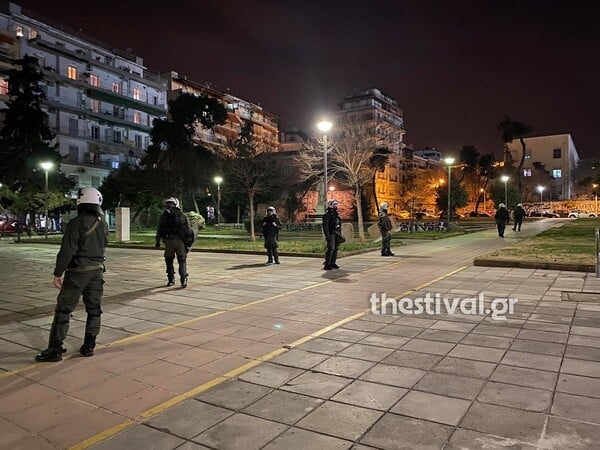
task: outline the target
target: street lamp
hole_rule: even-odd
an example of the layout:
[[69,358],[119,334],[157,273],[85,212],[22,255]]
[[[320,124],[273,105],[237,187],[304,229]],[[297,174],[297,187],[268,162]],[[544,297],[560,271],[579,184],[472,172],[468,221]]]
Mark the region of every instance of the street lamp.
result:
[[480,188],[480,192],[483,196],[483,201],[484,207],[483,205],[484,212],[486,209],[486,203],[485,190],[482,188]]
[[222,222],[221,211],[220,212],[221,197],[220,184],[222,183],[223,179],[221,176],[217,176],[214,178],[214,182],[217,183],[217,224],[218,224]]
[[448,157],[444,159],[444,161],[448,166],[448,191],[447,195],[448,199],[447,204],[448,229],[449,232],[450,230],[451,207],[451,169],[452,165],[455,161],[455,158],[451,157]]
[[327,132],[329,132],[333,125],[331,121],[323,120],[317,123],[317,127],[323,134],[323,141],[324,163],[324,177],[323,194],[323,198],[325,203],[327,202],[328,182],[328,174],[327,151],[328,153],[327,144]]
[[45,239],[49,238],[48,237],[48,225],[49,203],[49,197],[48,176],[48,172],[53,168],[54,164],[51,162],[42,162],[40,165],[45,173]]
[[[598,214],[598,197],[597,188],[600,186],[597,184],[593,184],[594,191],[595,195],[595,209],[596,217]],[[1,183],[0,185],[1,187]]]
[[334,187],[333,185],[328,187],[328,191],[332,193],[331,195],[332,199],[332,201],[334,196],[333,192],[335,191],[335,185]]
[[543,192],[545,188],[544,186],[537,186],[537,190],[539,191],[540,195],[540,203],[544,202],[543,201]]
[[505,191],[505,204],[506,208],[508,208],[507,195],[507,183],[510,178],[509,176],[503,175],[501,178],[501,179],[504,183]]

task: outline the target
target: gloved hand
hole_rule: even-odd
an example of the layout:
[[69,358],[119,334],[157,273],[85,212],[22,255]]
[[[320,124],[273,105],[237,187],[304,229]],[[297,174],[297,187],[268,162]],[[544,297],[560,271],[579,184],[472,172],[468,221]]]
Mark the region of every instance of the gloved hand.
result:
[[160,248],[160,241],[157,241],[155,244],[155,248]]
[[185,247],[186,253],[189,253],[191,249],[192,248],[187,246]]

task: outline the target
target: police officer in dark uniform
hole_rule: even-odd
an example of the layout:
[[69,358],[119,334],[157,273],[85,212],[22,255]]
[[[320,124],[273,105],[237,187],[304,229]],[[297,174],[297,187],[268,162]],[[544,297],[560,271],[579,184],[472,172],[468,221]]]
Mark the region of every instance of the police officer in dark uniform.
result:
[[340,267],[336,264],[338,249],[342,239],[341,230],[341,220],[337,212],[338,200],[332,200],[327,202],[327,210],[323,217],[323,221],[322,226],[326,241],[327,247],[324,265],[324,270],[338,269]]
[[79,351],[84,357],[93,356],[97,337],[101,323],[101,300],[103,296],[105,249],[108,243],[108,226],[101,211],[102,195],[97,189],[89,187],[81,189],[78,194],[77,205],[78,215],[68,222],[62,241],[61,248],[57,256],[54,272],[54,284],[60,291],[57,300],[54,318],[50,332],[48,348],[37,355],[36,360],[42,362],[53,362],[62,360],[62,344],[68,333],[70,317],[82,294],[87,314],[84,342]]
[[159,220],[159,224],[156,236],[156,249],[161,246],[161,238],[165,245],[164,255],[166,266],[166,271],[168,278],[167,286],[173,286],[175,281],[174,258],[177,257],[181,286],[184,289],[187,285],[188,277],[186,259],[194,240],[194,237],[187,218],[179,208],[179,199],[170,197],[164,200],[165,210]]
[[525,218],[525,211],[522,206],[522,203],[518,203],[516,209],[514,210],[513,217],[514,218],[513,231],[517,231],[520,232],[522,224]]
[[504,237],[505,226],[509,223],[510,219],[510,215],[504,203],[500,203],[498,208],[495,214],[495,220],[497,227],[499,237]]
[[390,218],[388,214],[389,204],[385,202],[380,205],[380,212],[378,218],[378,227],[382,237],[382,241],[381,256],[394,256],[391,250],[391,237],[392,223]]
[[267,215],[262,222],[262,233],[265,240],[264,246],[267,250],[268,260],[266,264],[280,264],[278,252],[278,239],[281,222],[279,218],[277,217],[275,208],[271,206],[267,208]]

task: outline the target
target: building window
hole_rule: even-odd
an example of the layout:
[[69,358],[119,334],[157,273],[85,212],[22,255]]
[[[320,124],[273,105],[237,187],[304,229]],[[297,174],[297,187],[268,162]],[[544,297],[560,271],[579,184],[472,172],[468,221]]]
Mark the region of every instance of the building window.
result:
[[69,161],[75,163],[79,163],[79,147],[77,146],[70,145],[69,148]]
[[90,74],[89,77],[89,81],[90,85],[95,87],[99,87],[99,78],[98,76],[94,74]]
[[158,98],[157,96],[153,96],[153,103],[154,105],[158,105]]
[[3,95],[7,95],[8,93],[8,81],[5,79],[0,79],[0,94]]
[[78,135],[78,128],[79,122],[78,124],[78,120],[79,119],[69,118],[69,135],[72,136],[77,137]]
[[133,98],[136,100],[141,100],[141,93],[140,89],[136,88],[134,88],[133,91]]
[[555,178],[561,178],[562,176],[562,170],[560,169],[554,169],[552,172],[552,176]]
[[553,149],[553,158],[556,159],[560,159],[561,157],[561,149],[559,148],[555,149]]
[[17,26],[15,29],[15,33],[16,37],[22,37],[24,36],[23,29],[21,26]]
[[135,111],[133,115],[133,122],[136,124],[141,124],[141,114],[139,111]]
[[91,138],[96,139],[100,139],[100,127],[98,126],[92,126],[91,128],[91,132],[90,134]]
[[119,169],[119,167],[120,163],[117,161],[111,161],[111,168],[115,169]]
[[28,34],[28,38],[29,40],[36,39],[38,35],[38,31],[34,29],[29,29]]
[[91,99],[90,101],[90,105],[91,111],[98,113],[100,112],[100,101],[96,99]]
[[530,169],[523,169],[523,176],[526,177],[531,177],[532,175],[532,170]]
[[91,176],[91,187],[98,188],[99,188],[101,184],[100,177],[96,176]]
[[122,141],[122,133],[121,131],[117,131],[115,130],[113,134],[113,141],[117,143],[121,143]]
[[143,148],[143,136],[141,135],[135,135],[135,146],[138,148]]
[[115,93],[121,93],[121,87],[120,83],[116,82],[113,82],[112,85],[112,91]]
[[77,68],[73,66],[68,66],[67,71],[67,77],[70,79],[76,80],[77,78]]

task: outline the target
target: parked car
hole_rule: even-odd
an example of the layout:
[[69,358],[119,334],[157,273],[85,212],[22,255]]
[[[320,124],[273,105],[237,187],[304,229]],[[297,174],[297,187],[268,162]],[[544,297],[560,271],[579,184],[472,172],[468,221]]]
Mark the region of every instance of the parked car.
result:
[[[456,212],[453,212],[451,215],[451,220],[455,220],[459,219],[464,218],[464,216]],[[445,210],[441,212],[439,218],[441,220],[447,220],[447,217],[448,215],[446,210]]]
[[437,217],[429,212],[427,211],[421,211],[414,213],[415,220],[423,220],[430,219],[434,220],[438,218]]
[[554,218],[558,218],[559,216],[558,214],[548,211],[542,211],[534,210],[529,213],[529,217],[537,217]]
[[596,214],[581,210],[573,210],[569,212],[568,217],[571,218],[595,218]]
[[468,214],[469,217],[492,217],[487,212],[481,211],[470,211]]
[[[18,231],[18,224],[16,219],[10,218],[6,218],[2,217],[4,218],[0,218],[0,236],[6,234],[16,234]],[[22,224],[21,233],[29,233],[28,225]]]

